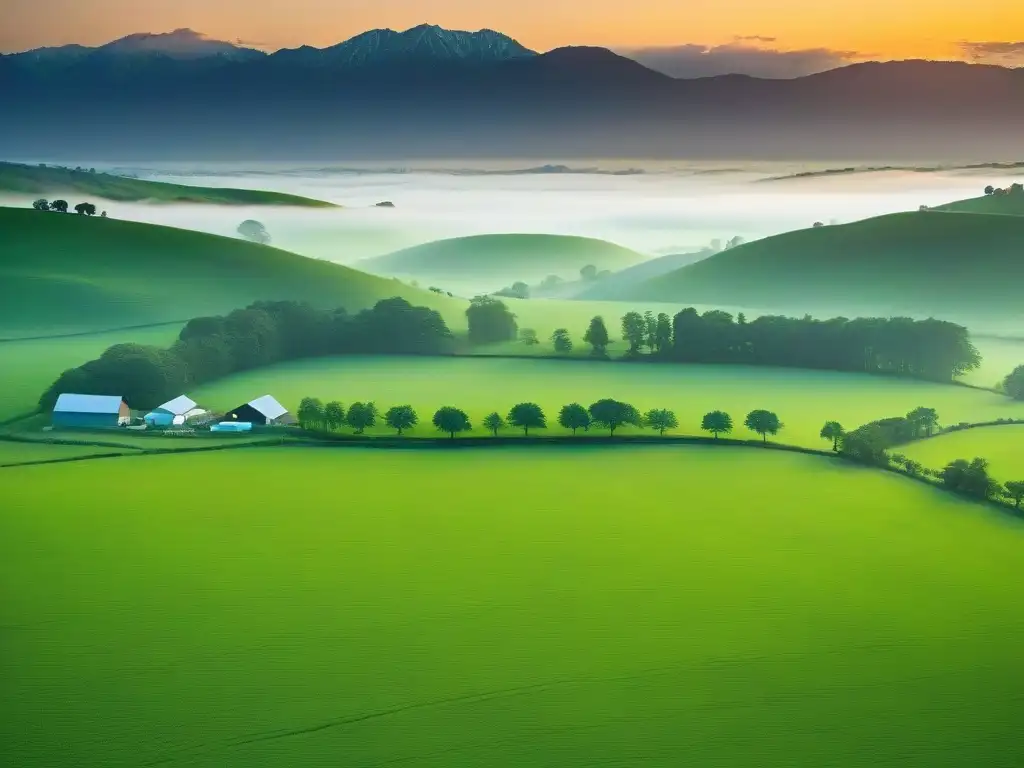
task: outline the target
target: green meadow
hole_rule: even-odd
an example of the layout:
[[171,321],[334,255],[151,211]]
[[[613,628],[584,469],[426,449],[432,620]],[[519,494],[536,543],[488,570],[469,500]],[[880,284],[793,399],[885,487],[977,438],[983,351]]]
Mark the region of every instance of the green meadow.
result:
[[990,462],[989,473],[1000,482],[1024,480],[1024,425],[996,425],[952,432],[904,446],[895,450],[931,469],[941,469],[952,460],[981,457]]
[[698,434],[701,417],[710,410],[730,411],[737,426],[736,436],[755,437],[741,428],[743,418],[748,411],[762,407],[777,412],[785,425],[779,441],[811,447],[826,447],[817,435],[826,420],[840,420],[848,429],[882,417],[902,415],[919,406],[936,408],[943,424],[1024,417],[1024,405],[992,392],[940,384],[831,372],[735,366],[634,364],[607,362],[488,358],[336,357],[283,364],[232,376],[197,389],[190,394],[207,407],[227,410],[263,394],[272,394],[293,412],[304,395],[339,400],[347,406],[356,401],[374,400],[383,410],[392,405],[411,404],[419,411],[421,423],[410,435],[436,435],[429,421],[436,408],[445,405],[458,406],[468,413],[478,434],[485,434],[479,423],[492,410],[505,414],[512,405],[525,401],[538,402],[547,412],[552,434],[563,434],[556,421],[559,407],[575,401],[585,405],[606,397],[627,401],[641,409],[670,408],[680,419],[679,434]]
[[[0,524],[0,742],[5,764],[25,768],[185,765],[197,768],[408,765],[420,768],[647,766],[899,766],[927,768],[1019,765],[1024,759],[1019,682],[1024,611],[1017,584],[1024,564],[1024,529],[988,510],[899,477],[818,458],[748,449],[593,447],[586,449],[513,448],[467,453],[258,448],[209,454],[142,457],[1,470],[5,502]],[[145,493],[117,492],[130,483]]]

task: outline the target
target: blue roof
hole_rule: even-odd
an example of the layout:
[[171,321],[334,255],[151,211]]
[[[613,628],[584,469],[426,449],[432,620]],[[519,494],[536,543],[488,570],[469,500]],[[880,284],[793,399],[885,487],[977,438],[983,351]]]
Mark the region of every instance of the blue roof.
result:
[[58,398],[54,407],[54,412],[94,413],[101,414],[114,414],[119,413],[123,400],[121,396],[82,395],[84,394],[61,393]]

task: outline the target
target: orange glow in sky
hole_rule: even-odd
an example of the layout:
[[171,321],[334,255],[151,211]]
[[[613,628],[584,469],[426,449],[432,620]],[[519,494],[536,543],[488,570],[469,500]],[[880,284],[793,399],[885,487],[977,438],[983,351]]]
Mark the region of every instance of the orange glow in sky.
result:
[[686,0],[503,0],[215,0],[88,0],[2,0],[4,21],[0,26],[0,52],[74,42],[95,45],[138,31],[163,32],[186,26],[220,39],[239,40],[268,49],[301,45],[328,46],[375,26],[402,29],[425,22],[461,29],[493,28],[512,36],[527,46],[541,51],[565,45],[584,44],[617,47],[661,46],[686,43],[723,44],[739,36],[775,37],[774,42],[760,44],[787,50],[822,47],[858,53],[871,58],[960,57],[959,41],[1024,41],[1024,0]]

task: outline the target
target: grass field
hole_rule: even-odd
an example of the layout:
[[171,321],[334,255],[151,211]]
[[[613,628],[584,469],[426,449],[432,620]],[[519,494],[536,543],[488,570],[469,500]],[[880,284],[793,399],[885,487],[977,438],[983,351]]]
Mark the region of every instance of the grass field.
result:
[[833,314],[902,313],[932,315],[994,330],[1019,327],[1024,317],[1016,287],[1024,278],[1024,261],[1015,256],[1024,246],[1024,218],[998,215],[961,215],[933,212],[889,214],[854,223],[795,231],[745,244],[642,284],[625,299],[735,304],[789,309],[797,306],[818,315],[823,307]]
[[223,313],[261,299],[296,299],[331,308],[343,306],[353,312],[386,297],[404,296],[414,303],[441,308],[454,305],[450,299],[344,267],[236,239],[153,225],[69,215],[50,215],[32,210],[0,208],[0,229],[6,237],[0,255],[0,337],[30,336],[184,320],[201,315]]
[[744,414],[758,407],[776,411],[786,426],[779,441],[813,447],[825,447],[817,435],[825,420],[837,419],[850,428],[877,418],[905,414],[916,406],[936,407],[943,423],[992,420],[1002,417],[1024,417],[1024,403],[1016,403],[998,394],[965,388],[853,374],[729,366],[619,364],[604,362],[513,359],[342,357],[290,363],[233,376],[192,391],[193,398],[213,409],[229,409],[263,394],[272,394],[293,411],[305,395],[344,402],[373,400],[384,409],[392,405],[411,403],[419,412],[422,424],[412,435],[436,435],[429,421],[436,408],[453,404],[466,410],[475,426],[493,409],[505,414],[515,402],[536,401],[547,411],[553,434],[562,434],[556,423],[558,408],[570,402],[590,403],[605,396],[625,400],[644,410],[662,407],[675,410],[680,420],[680,433],[698,434],[701,417],[708,411],[722,409],[732,413],[738,436],[753,436],[741,427]]
[[[118,449],[106,447],[16,442],[0,440],[0,465],[16,464],[37,461],[60,459],[110,453],[119,453]],[[128,450],[121,452],[132,452]]]
[[[5,764],[25,768],[186,765],[198,768],[409,765],[418,768],[649,766],[904,766],[910,768],[1019,765],[1024,759],[1019,679],[1024,610],[1017,585],[1024,562],[1022,528],[982,508],[901,478],[819,459],[744,449],[532,449],[463,454],[322,449],[266,449],[3,469],[4,514],[0,518],[0,746]],[[128,481],[153,489],[144,495],[111,492]],[[182,479],[202,493],[179,497]]]
[[[283,193],[258,190],[200,187],[134,179],[103,173],[94,173],[57,167],[44,167],[0,162],[0,193],[52,196],[56,193],[91,197],[109,201],[126,202],[181,203],[226,205],[259,205],[316,208],[335,208],[331,203]],[[69,201],[73,205],[81,200]]]
[[1001,482],[1024,480],[1024,425],[1001,425],[964,430],[946,434],[900,447],[895,450],[931,469],[942,469],[948,462],[958,459],[986,458],[990,463],[989,473]]
[[536,234],[492,234],[435,241],[360,261],[356,266],[372,273],[428,281],[448,290],[464,289],[493,291],[517,281],[536,283],[553,273],[566,280],[579,278],[579,269],[592,264],[599,270],[619,270],[646,260],[646,256],[609,242],[591,238]]

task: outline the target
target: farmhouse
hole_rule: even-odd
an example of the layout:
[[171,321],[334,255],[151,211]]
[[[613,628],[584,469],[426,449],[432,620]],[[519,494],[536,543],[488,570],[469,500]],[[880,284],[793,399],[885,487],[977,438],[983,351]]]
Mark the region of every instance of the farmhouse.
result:
[[198,408],[197,403],[184,395],[178,397],[159,406],[145,416],[144,420],[147,426],[156,427],[180,426],[205,414],[205,410]]
[[295,419],[276,399],[269,395],[265,395],[240,406],[226,413],[225,421],[251,422],[256,425],[270,425],[291,424],[295,423]]
[[61,393],[58,398],[52,412],[52,425],[59,427],[97,428],[114,428],[129,424],[131,419],[131,411],[121,396],[108,396]]

